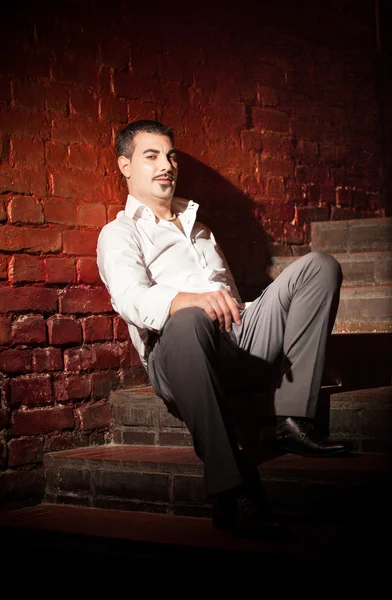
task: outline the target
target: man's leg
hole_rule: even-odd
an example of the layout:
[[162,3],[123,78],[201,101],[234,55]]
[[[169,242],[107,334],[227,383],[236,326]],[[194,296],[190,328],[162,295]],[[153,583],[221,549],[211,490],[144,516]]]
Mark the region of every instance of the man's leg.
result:
[[240,348],[248,354],[272,365],[280,360],[280,376],[275,392],[274,405],[275,413],[280,422],[277,432],[285,449],[299,454],[326,457],[346,453],[346,445],[321,440],[313,429],[312,421],[315,417],[325,358],[327,341],[336,317],[342,276],[340,265],[333,257],[323,253],[309,253],[288,266],[252,305],[243,312],[241,326],[232,326]]
[[149,357],[148,368],[151,382],[157,394],[167,402],[175,404],[192,435],[195,451],[204,463],[204,479],[206,496],[213,501],[213,522],[216,528],[231,530],[240,535],[281,536],[280,524],[270,520],[262,495],[258,471],[254,465],[247,464],[244,455],[240,452],[225,406],[224,395],[218,375],[223,360],[233,372],[238,361],[238,347],[228,334],[219,332],[217,325],[199,307],[179,310],[167,322],[158,341]]
[[[223,392],[216,373],[216,363],[222,338],[215,324],[204,311],[198,308],[191,308],[178,311],[169,319],[149,359],[149,374],[154,388],[165,400],[174,402],[178,409],[192,436],[196,453],[204,463],[205,488],[208,496],[213,495],[223,490],[240,486],[245,482],[238,463],[240,459],[238,447],[232,435],[230,424],[224,412],[224,403]],[[237,352],[236,346],[232,344],[233,353]]]
[[326,344],[334,323],[339,301],[339,294],[342,278],[340,264],[328,254],[313,252],[298,259],[288,266],[243,313],[241,326],[232,326],[240,348],[251,355],[271,364],[282,358],[282,376],[280,384],[275,393],[275,412],[277,416],[315,417],[317,402],[325,360]]

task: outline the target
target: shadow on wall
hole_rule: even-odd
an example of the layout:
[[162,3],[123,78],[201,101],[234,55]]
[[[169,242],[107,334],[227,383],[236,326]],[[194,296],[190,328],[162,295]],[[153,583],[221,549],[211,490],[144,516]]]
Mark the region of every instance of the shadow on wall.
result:
[[232,272],[243,301],[254,300],[271,281],[268,271],[272,263],[269,248],[269,239],[261,224],[257,219],[254,206],[250,198],[228,180],[212,169],[184,152],[178,151],[180,170],[176,191],[177,196],[191,199],[200,205],[197,218],[211,229],[223,251]]

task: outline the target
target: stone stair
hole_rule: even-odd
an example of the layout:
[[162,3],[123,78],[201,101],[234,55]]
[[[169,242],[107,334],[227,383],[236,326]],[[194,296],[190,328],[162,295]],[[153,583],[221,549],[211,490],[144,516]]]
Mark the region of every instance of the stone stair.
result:
[[[341,262],[345,277],[338,316],[334,330],[321,394],[326,431],[334,438],[343,438],[352,441],[354,452],[349,456],[337,459],[312,459],[278,453],[272,446],[257,456],[260,475],[267,498],[284,518],[294,519],[302,533],[302,549],[306,546],[305,538],[312,530],[313,541],[322,539],[326,528],[344,530],[343,538],[352,540],[344,548],[353,554],[363,539],[363,530],[374,531],[374,519],[387,519],[392,497],[392,435],[391,339],[392,329],[392,218],[312,224],[312,249],[327,250]],[[205,499],[202,482],[203,466],[194,453],[187,428],[147,386],[115,390],[110,397],[113,413],[113,443],[105,446],[82,448],[45,455],[46,491],[42,507],[37,507],[36,520],[23,510],[9,515],[11,528],[18,522],[41,531],[52,528],[57,514],[60,523],[67,518],[68,526],[59,524],[59,530],[73,529],[75,535],[83,528],[78,519],[86,519],[100,531],[100,519],[111,519],[113,529],[129,531],[130,520],[123,526],[125,515],[131,515],[137,532],[127,538],[143,543],[143,533],[154,527],[152,520],[163,516],[163,538],[176,528],[188,530],[188,546],[197,538],[194,518],[205,536],[201,545],[208,553],[208,540],[214,540],[221,551],[230,547],[234,551],[233,545],[224,534],[212,530],[210,521],[211,507]],[[280,256],[272,267],[275,275],[296,258]],[[243,398],[245,409],[251,411],[263,398]],[[342,548],[338,534],[327,551],[319,548],[320,553],[335,552]],[[256,554],[274,555],[272,547],[255,549]],[[246,552],[239,542],[235,542],[238,552]],[[144,525],[136,525],[137,514]],[[0,519],[0,531],[7,523]]]

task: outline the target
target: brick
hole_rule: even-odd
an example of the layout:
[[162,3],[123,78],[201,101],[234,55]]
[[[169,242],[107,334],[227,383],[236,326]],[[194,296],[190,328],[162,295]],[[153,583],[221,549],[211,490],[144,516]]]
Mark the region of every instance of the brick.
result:
[[89,312],[94,313],[112,312],[113,308],[110,301],[109,295],[106,289],[102,287],[94,287],[80,286],[78,287],[70,286],[61,293],[60,300],[60,312],[64,314],[72,313],[71,314],[79,313],[84,314]]
[[169,502],[169,477],[167,474],[147,473],[139,473],[114,471],[96,470],[96,484],[95,489],[97,494],[102,494],[121,498],[143,500],[156,500],[162,502]]
[[96,169],[98,162],[98,158],[95,149],[91,146],[84,145],[78,144],[71,144],[69,148],[69,163],[71,167],[77,168],[83,170],[92,171]]
[[[1,62],[1,72],[24,76],[27,74],[31,77],[36,77],[49,78],[50,72],[50,56],[48,52],[40,48],[38,52],[33,50],[32,44],[19,43],[22,41],[28,42],[30,37],[31,26],[29,26],[27,36],[19,40],[20,31],[18,31],[18,44],[11,44],[7,35],[7,52],[2,51]],[[16,20],[11,26],[14,27]]]
[[289,160],[266,157],[262,156],[260,163],[260,171],[261,175],[265,176],[269,175],[273,177],[292,177],[293,173],[293,163]]
[[253,150],[256,151],[261,151],[262,145],[261,137],[260,133],[255,130],[246,130],[241,133],[241,138],[242,148],[245,152]]
[[50,141],[45,142],[45,159],[48,166],[51,167],[63,164],[66,160],[68,156],[67,147],[63,144],[56,142]]
[[15,288],[10,286],[0,287],[0,313],[27,311],[51,312],[55,311],[57,307],[57,290],[48,288],[29,287]]
[[290,223],[285,223],[283,230],[283,239],[285,243],[292,244],[303,244],[305,241],[304,228],[294,225]]
[[79,493],[88,492],[90,491],[90,473],[88,469],[78,468],[72,468],[72,466],[68,466],[64,467],[59,467],[49,471],[47,479],[47,488],[58,493],[78,490]]
[[54,195],[59,196],[80,198],[86,195],[86,193],[91,192],[102,184],[102,176],[91,172],[81,171],[63,170],[52,174],[53,184],[53,191]]
[[6,256],[0,256],[0,280],[6,280],[8,276],[8,260]]
[[252,111],[252,116],[254,128],[259,131],[271,131],[283,133],[289,133],[289,118],[287,114],[281,111],[273,109],[254,107]]
[[10,341],[11,325],[11,321],[10,317],[6,317],[0,316],[0,345],[8,345]]
[[101,403],[88,406],[84,406],[77,411],[80,417],[81,425],[82,430],[91,430],[98,429],[103,427],[107,427],[110,425],[112,416],[111,405],[107,402],[105,403]]
[[54,387],[55,397],[57,401],[62,401],[87,398],[91,392],[91,384],[90,377],[86,375],[70,375],[62,374],[54,381]]
[[105,371],[103,372],[95,372],[91,374],[92,396],[95,398],[99,398],[108,397],[111,391],[117,388],[120,382],[119,378],[117,373],[113,371]]
[[78,113],[84,114],[94,118],[98,118],[98,101],[94,94],[90,91],[76,88],[71,88],[70,101],[72,110]]
[[85,255],[96,255],[97,240],[99,234],[99,230],[95,231],[87,231],[73,230],[71,231],[64,231],[63,237],[64,241],[64,251],[66,254]]
[[49,339],[49,343],[52,345],[61,345],[73,343],[82,343],[82,332],[80,323],[75,318],[59,315],[54,315],[47,320]]
[[0,105],[0,130],[4,136],[4,134],[8,134],[12,135],[19,134],[24,137],[34,137],[42,139],[49,139],[50,135],[49,121],[47,117],[44,113],[40,114],[24,109],[11,108]]
[[22,107],[38,109],[40,111],[45,111],[45,89],[42,84],[31,81],[22,81],[15,78],[13,81],[13,87],[14,105],[17,107]]
[[115,316],[113,320],[114,330],[114,340],[117,341],[128,341],[129,339],[129,332],[127,323],[120,317],[119,316]]
[[118,72],[114,76],[114,87],[116,95],[128,99],[147,100],[151,100],[153,83],[151,79],[144,79],[136,74]]
[[44,452],[55,452],[68,449],[73,449],[77,447],[85,447],[89,445],[89,440],[87,435],[79,431],[64,431],[60,433],[51,433],[44,438]]
[[20,410],[14,414],[14,420],[11,429],[11,434],[15,436],[20,435],[28,435],[43,434],[55,431],[59,431],[65,429],[72,429],[74,426],[73,408],[69,407],[57,407],[55,408],[47,408],[27,410]]
[[276,89],[267,86],[257,85],[256,96],[258,104],[259,102],[262,106],[277,107],[279,102],[278,99],[278,95]]
[[84,257],[78,259],[77,262],[78,282],[85,284],[96,284],[101,283],[101,279],[99,273],[96,258],[88,258]]
[[33,350],[33,369],[35,372],[50,371],[59,371],[63,369],[63,362],[62,353],[61,349],[57,348],[37,348]]
[[121,70],[127,68],[129,64],[130,60],[129,46],[122,43],[118,40],[110,37],[103,40],[101,46],[101,58],[104,64],[109,66],[117,70]]
[[34,256],[24,255],[13,255],[9,264],[9,278],[11,283],[35,282],[45,281],[44,261],[40,258]]
[[83,332],[83,337],[85,342],[91,342],[111,340],[113,337],[113,331],[112,318],[109,316],[91,316],[81,320]]
[[114,342],[113,343],[94,344],[94,349],[96,357],[94,367],[97,369],[103,369],[110,368],[108,369],[118,368],[121,366],[126,366],[127,354],[127,344],[125,343]]
[[359,219],[361,215],[355,208],[351,207],[331,206],[331,221],[342,221],[351,220],[356,218]]
[[352,194],[351,189],[339,188],[336,191],[336,204],[339,206],[350,206],[352,203]]
[[31,371],[31,351],[26,349],[9,349],[0,351],[0,371],[7,373],[25,373]]
[[43,439],[40,435],[36,437],[24,437],[10,440],[9,445],[9,459],[8,461],[9,467],[15,467],[27,464],[37,463],[42,461],[42,445]]
[[24,344],[28,345],[44,343],[46,342],[46,330],[44,318],[40,315],[24,315],[17,318],[12,325],[12,344]]
[[45,258],[46,276],[46,283],[76,283],[76,268],[75,259],[71,258]]
[[42,196],[46,195],[48,189],[45,168],[39,166],[35,168],[26,167],[22,169],[13,168],[8,174],[8,182],[6,181],[2,188],[11,190],[15,193],[21,194]]
[[42,468],[37,467],[32,469],[17,469],[13,470],[9,469],[0,474],[0,499],[4,507],[9,503],[13,509],[15,505],[19,507],[25,504],[27,499],[31,502],[37,504],[41,501],[44,493],[45,485],[45,476]]
[[96,227],[102,228],[106,223],[106,209],[103,204],[89,203],[81,203],[77,208],[77,224],[80,226],[84,226],[93,228]]
[[97,146],[101,140],[103,133],[102,126],[96,123],[92,123],[85,115],[74,115],[65,118],[57,117],[53,120],[53,130],[52,137],[53,141],[65,144],[73,143],[88,144],[95,146]]
[[94,368],[96,363],[96,356],[94,347],[84,346],[80,348],[76,348],[68,349],[64,351],[64,362],[65,370],[71,372],[77,372],[81,371],[90,370]]
[[9,392],[9,382],[7,378],[4,375],[0,374],[0,406],[4,407],[8,406]]
[[45,404],[50,404],[53,398],[52,395],[51,376],[48,374],[32,374],[13,378],[10,383],[10,403],[12,407],[23,405],[30,406]]
[[37,138],[31,139],[25,138],[13,137],[11,144],[11,153],[13,166],[24,167],[27,165],[29,166],[44,165],[44,144],[42,140]]
[[57,228],[49,227],[45,227],[32,229],[27,227],[17,227],[5,225],[0,232],[0,250],[13,251],[44,252],[56,252],[62,249],[62,238],[61,233]]
[[68,86],[62,85],[58,85],[54,84],[46,87],[46,104],[48,109],[55,111],[64,115],[68,114],[69,106],[69,90]]
[[128,102],[129,118],[130,121],[142,119],[150,119],[154,120],[156,116],[155,105],[151,102],[142,102],[135,100],[131,100]]
[[285,186],[283,178],[274,177],[276,178],[269,178],[267,181],[266,191],[266,195],[270,198],[277,198],[281,200],[284,199],[285,193]]
[[7,212],[5,207],[4,200],[0,199],[0,222],[5,222],[7,219]]
[[99,91],[100,95],[104,95],[109,94],[114,92],[113,80],[112,75],[112,71],[109,67],[105,66],[101,66],[101,69],[99,75]]
[[64,199],[53,198],[51,199],[45,200],[44,205],[45,218],[47,222],[52,223],[59,223],[69,225],[75,225],[76,221],[76,206],[73,201]]
[[7,210],[10,223],[21,223],[42,224],[44,220],[43,215],[43,210],[41,204],[36,199],[26,196],[17,196],[12,198],[8,204]]
[[102,119],[109,122],[114,121],[126,123],[128,118],[127,113],[127,107],[126,103],[122,100],[117,98],[109,97],[104,97],[101,101],[101,112],[100,112]]
[[297,208],[297,217],[298,225],[302,225],[305,223],[316,221],[329,221],[330,217],[330,210],[328,206],[302,206]]
[[62,55],[57,55],[52,68],[53,70],[53,79],[60,82],[77,83],[86,87],[97,88],[98,84],[98,63],[89,58],[71,57],[64,54]]

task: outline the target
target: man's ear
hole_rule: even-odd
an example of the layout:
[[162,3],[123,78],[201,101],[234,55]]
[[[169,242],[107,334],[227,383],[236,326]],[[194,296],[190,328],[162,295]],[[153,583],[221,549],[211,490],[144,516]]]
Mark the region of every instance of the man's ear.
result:
[[130,167],[131,163],[130,159],[124,156],[119,156],[117,162],[118,162],[118,166],[121,172],[126,178],[130,178]]

